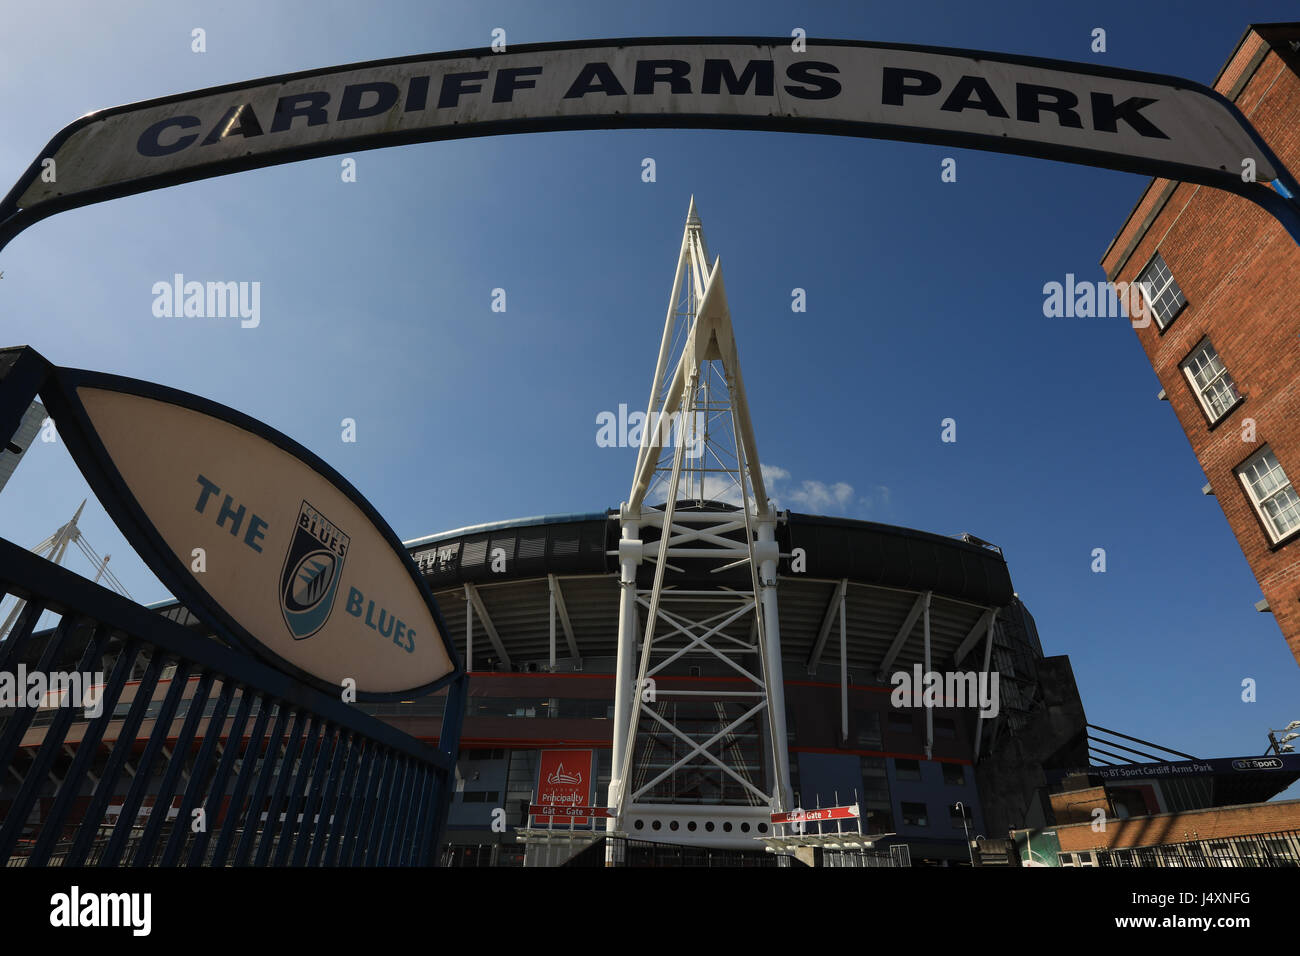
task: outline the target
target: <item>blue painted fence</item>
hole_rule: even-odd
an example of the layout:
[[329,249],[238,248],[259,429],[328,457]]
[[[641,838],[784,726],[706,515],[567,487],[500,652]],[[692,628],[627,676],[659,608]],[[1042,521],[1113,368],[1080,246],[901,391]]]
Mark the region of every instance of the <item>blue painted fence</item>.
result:
[[[28,602],[11,632],[0,644],[0,674],[67,672],[104,674],[98,706],[0,707],[0,860],[6,865],[416,866],[437,864],[437,844],[452,790],[466,679],[452,683],[439,744],[434,748],[359,710],[0,538],[0,591]],[[37,621],[46,610],[61,615],[55,628],[37,633]]]

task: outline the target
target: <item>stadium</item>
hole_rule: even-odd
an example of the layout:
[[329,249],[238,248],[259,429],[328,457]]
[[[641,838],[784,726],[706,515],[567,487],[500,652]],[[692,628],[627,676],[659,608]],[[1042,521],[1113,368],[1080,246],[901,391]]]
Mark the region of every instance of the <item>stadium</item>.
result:
[[[766,500],[757,450],[720,270],[708,257],[701,222],[692,199],[655,375],[645,431],[629,501],[608,510],[491,522],[404,542],[433,591],[472,676],[457,794],[449,811],[449,863],[516,863],[528,848],[553,865],[583,850],[617,825],[541,819],[528,811],[556,766],[565,766],[568,800],[580,807],[622,807],[619,833],[629,839],[761,854],[791,836],[769,811],[857,805],[853,850],[882,852],[893,841],[907,843],[914,861],[970,860],[969,837],[1004,833],[1011,821],[1039,817],[1020,796],[1041,782],[1044,762],[1086,763],[1084,720],[1066,658],[1044,659],[1032,617],[1014,592],[1006,561],[998,548],[970,535],[947,536],[881,524],[778,510]],[[374,712],[415,737],[436,736],[441,697],[377,706]],[[928,674],[965,676],[982,699],[908,696],[897,682]],[[1011,740],[1017,748],[990,800],[980,798],[979,759],[1005,753]],[[1009,786],[1004,774],[1013,764],[1025,779]]]
[[[1059,659],[1044,663],[1031,617],[1012,592],[1005,561],[994,548],[908,529],[784,512],[777,538],[783,553],[800,547],[817,556],[803,576],[783,572],[778,581],[787,742],[792,789],[798,806],[861,804],[864,833],[899,833],[917,858],[967,859],[962,820],[949,809],[958,801],[971,808],[971,834],[993,831],[976,786],[976,754],[1000,753],[1000,741],[1045,708],[1039,672],[1069,666]],[[450,808],[449,841],[467,851],[494,853],[491,810],[504,806],[511,829],[523,825],[537,783],[540,754],[548,750],[590,751],[595,800],[608,791],[615,706],[619,580],[610,555],[618,545],[616,512],[504,521],[413,541],[412,553],[427,569],[447,621],[462,637],[472,676],[460,771],[465,785]],[[646,816],[631,815],[630,836],[750,849],[768,832],[767,807],[745,802],[748,790],[717,767],[697,758],[655,785],[647,804],[660,804]],[[684,654],[658,677],[659,710],[695,740],[710,740],[742,712],[742,705],[711,696],[746,680],[708,651]],[[977,709],[946,707],[925,711],[890,707],[891,685],[878,676],[926,664],[999,670],[1000,714],[982,720]],[[754,717],[719,743],[718,750],[762,790],[773,773],[761,743],[763,721]],[[441,697],[377,706],[376,713],[417,737],[435,736]],[[640,741],[639,782],[662,773],[690,748],[662,729]],[[673,606],[680,613],[704,616],[718,605],[702,595]],[[677,581],[683,590],[726,589],[728,584],[687,574]],[[750,640],[748,626],[731,625],[719,634],[737,648]],[[508,572],[492,573],[489,555],[497,548],[507,553]],[[995,612],[991,664],[987,663],[989,618]],[[1075,745],[1084,742],[1081,715]]]

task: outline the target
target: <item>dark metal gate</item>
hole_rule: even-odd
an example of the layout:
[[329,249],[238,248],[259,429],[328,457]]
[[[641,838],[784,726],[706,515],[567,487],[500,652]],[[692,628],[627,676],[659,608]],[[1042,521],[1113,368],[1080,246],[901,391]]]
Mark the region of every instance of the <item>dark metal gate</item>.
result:
[[[0,858],[7,865],[177,865],[368,866],[437,864],[436,843],[451,795],[466,679],[453,681],[438,747],[431,747],[346,704],[0,538],[0,591],[28,602],[9,636],[0,643],[0,675],[16,692],[18,676],[46,681],[47,696],[0,708]],[[89,707],[69,694],[71,675],[104,674]],[[45,610],[60,615],[56,627],[39,633],[35,626]],[[62,690],[48,691],[51,674],[65,680]]]

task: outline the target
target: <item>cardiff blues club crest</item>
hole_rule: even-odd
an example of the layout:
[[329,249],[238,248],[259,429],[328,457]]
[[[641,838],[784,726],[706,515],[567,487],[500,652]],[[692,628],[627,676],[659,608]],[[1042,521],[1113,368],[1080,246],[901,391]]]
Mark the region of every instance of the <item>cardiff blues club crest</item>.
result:
[[283,617],[295,640],[305,639],[318,632],[325,624],[331,613],[351,538],[303,499],[298,520],[289,546],[280,580],[280,601]]

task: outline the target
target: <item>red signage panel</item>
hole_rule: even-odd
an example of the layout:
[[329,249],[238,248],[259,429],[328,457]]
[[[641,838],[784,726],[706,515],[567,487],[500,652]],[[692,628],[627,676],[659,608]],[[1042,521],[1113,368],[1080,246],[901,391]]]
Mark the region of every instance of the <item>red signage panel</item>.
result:
[[771,814],[770,821],[774,824],[792,824],[802,821],[806,823],[830,820],[853,819],[859,817],[859,808],[857,804],[848,806],[803,810],[793,810],[788,812]]
[[[543,750],[540,757],[539,772],[536,790],[536,807],[585,808],[589,805],[593,755],[592,750]],[[535,819],[538,824],[566,824],[582,825],[588,823],[591,813],[580,816],[565,813],[539,816]],[[530,806],[530,815],[535,811]]]

